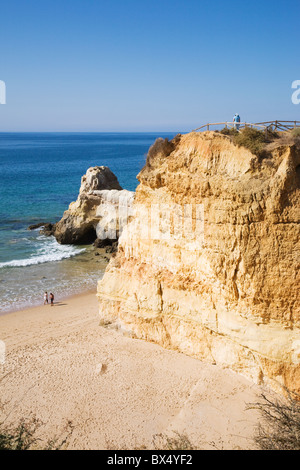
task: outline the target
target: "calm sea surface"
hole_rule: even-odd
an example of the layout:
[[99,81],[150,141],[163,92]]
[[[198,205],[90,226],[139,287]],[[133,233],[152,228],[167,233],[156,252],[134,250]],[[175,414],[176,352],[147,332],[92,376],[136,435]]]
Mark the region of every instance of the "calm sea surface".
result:
[[82,177],[89,167],[102,165],[107,166],[115,173],[122,187],[129,190],[135,190],[138,183],[136,176],[144,165],[148,149],[157,137],[175,137],[175,133],[0,133],[0,312],[2,313],[41,303],[44,291],[54,291],[57,299],[96,287],[97,280],[103,276],[104,265],[94,255],[90,247],[59,245],[53,237],[46,237],[39,234],[39,230],[27,231],[28,226],[40,222],[57,222],[71,202],[77,199]]

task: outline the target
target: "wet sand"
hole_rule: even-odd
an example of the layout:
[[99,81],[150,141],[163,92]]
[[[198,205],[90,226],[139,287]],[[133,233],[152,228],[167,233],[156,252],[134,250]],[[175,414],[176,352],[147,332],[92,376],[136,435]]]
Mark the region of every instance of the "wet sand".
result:
[[253,439],[254,427],[258,424],[259,416],[256,411],[246,409],[248,404],[256,401],[261,391],[259,387],[230,370],[202,362],[174,351],[166,350],[157,345],[128,337],[117,330],[105,328],[99,324],[97,299],[95,291],[56,302],[53,307],[44,305],[0,316],[0,340],[5,341],[6,353],[4,365],[0,365],[1,405],[0,419],[5,425],[16,424],[24,417],[27,421],[35,417],[40,423],[37,434],[41,439],[40,446],[50,438],[66,436],[65,429],[68,421],[72,421],[73,431],[68,440],[68,449],[81,449],[134,448],[143,445],[150,449],[154,434],[166,433],[172,436],[174,431],[186,434],[194,444],[203,449],[254,449]]

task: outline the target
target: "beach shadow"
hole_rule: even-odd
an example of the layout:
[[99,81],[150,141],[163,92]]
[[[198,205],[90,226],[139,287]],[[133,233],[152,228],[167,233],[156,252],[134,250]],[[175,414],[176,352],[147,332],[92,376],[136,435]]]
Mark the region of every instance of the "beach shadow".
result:
[[59,306],[57,307],[61,306],[65,306],[68,305],[68,304],[60,302],[54,302],[53,306]]

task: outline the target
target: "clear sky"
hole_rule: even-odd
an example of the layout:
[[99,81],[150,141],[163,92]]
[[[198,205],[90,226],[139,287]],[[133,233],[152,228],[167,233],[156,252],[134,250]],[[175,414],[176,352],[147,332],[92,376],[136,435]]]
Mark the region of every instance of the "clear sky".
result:
[[300,23],[300,0],[225,1],[183,0],[0,0],[0,79],[6,83],[6,105],[0,105],[0,131],[188,131],[205,123],[230,120],[237,111],[243,120],[253,122],[276,119],[289,120],[300,119],[300,105],[291,104],[292,82],[300,79],[299,55]]

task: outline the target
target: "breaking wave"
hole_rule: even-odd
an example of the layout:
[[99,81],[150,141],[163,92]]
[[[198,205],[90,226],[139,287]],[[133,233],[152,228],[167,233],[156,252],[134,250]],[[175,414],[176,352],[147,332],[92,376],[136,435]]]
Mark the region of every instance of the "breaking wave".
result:
[[85,248],[81,248],[75,247],[71,245],[60,245],[54,237],[49,237],[41,236],[36,239],[36,249],[29,258],[21,259],[16,259],[9,261],[0,263],[0,268],[13,267],[24,267],[51,262],[59,261],[65,259],[70,258],[79,254],[85,251]]

